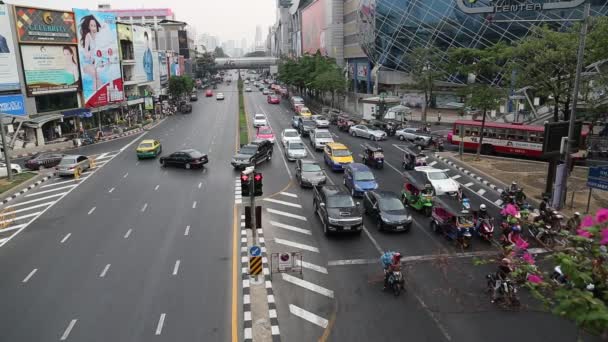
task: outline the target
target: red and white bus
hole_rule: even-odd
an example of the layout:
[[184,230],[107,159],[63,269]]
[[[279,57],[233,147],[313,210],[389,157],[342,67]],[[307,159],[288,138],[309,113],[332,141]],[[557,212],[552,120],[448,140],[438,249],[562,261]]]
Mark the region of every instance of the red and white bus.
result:
[[[519,124],[486,122],[481,152],[485,154],[497,153],[511,155],[516,155],[539,158],[542,156],[542,150],[544,135],[544,126],[539,126]],[[453,125],[452,131],[447,135],[448,142],[455,145],[459,145],[461,140],[460,133],[460,128],[463,127],[463,144],[465,150],[476,150],[479,144],[479,136],[482,122],[469,120],[457,120]],[[584,147],[581,152],[577,153],[575,158],[583,158]],[[584,132],[581,144],[583,147],[585,143],[586,132]]]

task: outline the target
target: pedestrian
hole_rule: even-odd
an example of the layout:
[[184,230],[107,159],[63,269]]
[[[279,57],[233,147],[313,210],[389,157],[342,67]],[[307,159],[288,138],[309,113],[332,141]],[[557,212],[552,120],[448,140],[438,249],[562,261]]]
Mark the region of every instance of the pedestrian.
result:
[[441,113],[442,112],[438,111],[437,116],[437,123],[440,124],[441,120],[442,116],[441,118]]
[[61,138],[62,137],[62,133],[61,126],[59,125],[55,125],[55,129],[54,129],[56,134],[58,138]]

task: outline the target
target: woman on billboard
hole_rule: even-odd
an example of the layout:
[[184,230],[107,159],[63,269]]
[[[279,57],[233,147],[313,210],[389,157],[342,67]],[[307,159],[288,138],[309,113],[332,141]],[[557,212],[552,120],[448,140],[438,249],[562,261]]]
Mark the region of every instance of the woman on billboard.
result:
[[73,80],[72,84],[78,82],[79,78],[79,68],[78,63],[76,59],[76,54],[74,48],[70,46],[66,45],[63,48],[63,54],[65,58],[66,71],[73,76]]
[[92,15],[87,15],[81,19],[80,25],[81,41],[82,48],[84,49],[85,54],[84,58],[85,64],[82,69],[93,78],[93,89],[98,89],[101,87],[102,83],[99,77],[98,70],[104,67],[103,59],[97,57],[96,40],[97,33],[101,30],[102,26],[100,22]]

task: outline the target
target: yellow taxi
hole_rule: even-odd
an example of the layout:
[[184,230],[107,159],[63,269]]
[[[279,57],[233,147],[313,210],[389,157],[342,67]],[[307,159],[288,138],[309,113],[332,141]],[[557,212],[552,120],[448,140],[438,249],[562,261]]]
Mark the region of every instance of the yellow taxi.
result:
[[308,107],[301,107],[299,111],[299,114],[300,116],[308,118],[312,116],[312,113]]
[[154,158],[159,155],[162,151],[162,147],[160,142],[156,140],[151,139],[147,139],[140,142],[136,150],[137,155],[138,159],[149,158]]
[[332,170],[336,171],[343,170],[344,166],[354,162],[354,160],[351,151],[343,144],[334,142],[326,144],[324,148],[324,161]]

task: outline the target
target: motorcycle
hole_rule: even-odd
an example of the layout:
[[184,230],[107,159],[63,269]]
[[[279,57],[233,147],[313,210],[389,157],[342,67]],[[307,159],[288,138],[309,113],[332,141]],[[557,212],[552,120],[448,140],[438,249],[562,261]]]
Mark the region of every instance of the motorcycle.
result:
[[493,218],[483,218],[481,219],[477,219],[479,220],[478,225],[476,231],[479,237],[486,241],[490,242],[491,243],[493,239],[494,227],[494,222]]
[[401,292],[401,291],[405,290],[404,283],[404,279],[401,271],[399,270],[395,270],[390,273],[388,280],[388,286],[393,292],[394,296],[399,296]]
[[499,300],[503,302],[508,306],[518,307],[521,304],[517,295],[517,287],[510,279],[500,280],[496,274],[489,274],[486,276],[487,280],[487,289],[489,292],[493,292],[496,285],[496,282],[500,282],[500,286],[498,288],[498,295],[497,301]]
[[539,223],[529,225],[528,230],[529,234],[535,239],[544,245],[549,248],[553,248],[557,246],[561,246],[562,247],[566,245],[566,240],[561,237],[558,230],[554,229],[550,224],[544,224],[544,228]]

